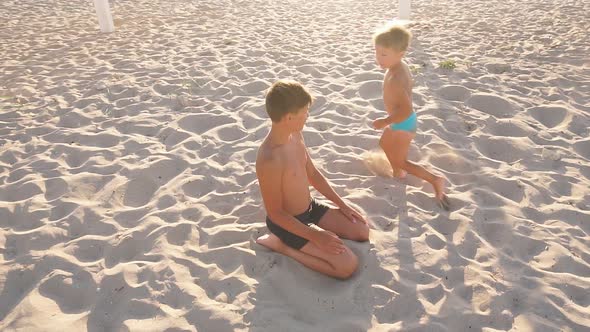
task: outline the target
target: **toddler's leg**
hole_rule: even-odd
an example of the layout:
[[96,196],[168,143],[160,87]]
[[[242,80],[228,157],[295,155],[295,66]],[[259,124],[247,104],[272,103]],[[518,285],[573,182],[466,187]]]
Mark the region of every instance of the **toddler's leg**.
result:
[[385,152],[391,165],[394,170],[394,176],[396,169],[401,169],[428,182],[433,186],[438,203],[445,209],[449,210],[448,201],[444,192],[444,180],[442,177],[436,176],[421,166],[407,160],[407,155],[409,148],[411,142],[415,136],[413,132],[385,130],[380,141],[380,145]]
[[395,165],[391,162],[393,157],[393,159],[401,158],[405,159],[409,148],[409,143],[407,147],[396,145],[391,144],[391,140],[390,133],[388,133],[388,130],[385,130],[382,135],[380,141],[380,146],[384,151],[392,167],[393,171],[393,177],[400,179],[404,179],[407,175],[407,171],[397,165]]

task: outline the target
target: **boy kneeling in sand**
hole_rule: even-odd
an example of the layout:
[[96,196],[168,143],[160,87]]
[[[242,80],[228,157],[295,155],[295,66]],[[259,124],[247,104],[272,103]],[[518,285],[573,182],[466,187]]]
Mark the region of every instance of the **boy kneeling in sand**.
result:
[[[258,238],[256,242],[273,250],[292,258],[311,269],[336,278],[345,279],[351,276],[357,268],[358,260],[356,256],[343,242],[340,238],[358,241],[368,241],[369,229],[367,222],[363,216],[344,202],[314,165],[307,150],[302,134],[302,130],[309,114],[312,98],[308,91],[299,83],[291,81],[277,81],[268,91],[266,97],[266,110],[272,122],[271,130],[258,150],[256,165],[256,171],[267,215],[266,224],[271,233]],[[311,196],[309,188],[310,184],[340,209],[332,209],[315,201]],[[320,229],[310,227],[311,224],[317,225]]]

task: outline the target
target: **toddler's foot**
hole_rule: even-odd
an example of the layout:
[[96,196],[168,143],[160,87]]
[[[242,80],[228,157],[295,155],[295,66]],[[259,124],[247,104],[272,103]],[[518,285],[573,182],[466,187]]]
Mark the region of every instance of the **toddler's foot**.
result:
[[437,205],[447,211],[451,210],[450,209],[450,204],[446,195],[444,191],[445,191],[445,182],[444,178],[440,177],[437,177],[434,182],[433,185],[435,192],[435,196],[437,201]]
[[402,169],[394,169],[393,172],[394,177],[400,179],[405,179],[407,175],[407,171],[406,171]]

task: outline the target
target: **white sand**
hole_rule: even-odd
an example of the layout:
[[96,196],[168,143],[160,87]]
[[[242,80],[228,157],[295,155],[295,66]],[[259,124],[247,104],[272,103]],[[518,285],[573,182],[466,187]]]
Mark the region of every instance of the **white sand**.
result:
[[[341,0],[277,1],[114,1],[116,34],[100,35],[90,1],[39,0],[5,0],[0,3],[0,304],[0,331],[479,331],[585,331],[590,324],[590,84],[589,1],[482,1],[412,1],[415,37],[407,61],[415,68],[415,106],[419,116],[419,131],[410,159],[426,164],[448,177],[453,212],[445,214],[435,207],[430,187],[412,176],[402,183],[387,177],[389,170],[377,148],[379,133],[367,125],[383,114],[380,96],[382,73],[375,65],[370,37],[374,28],[396,14],[396,1]],[[372,222],[371,243],[348,243],[361,258],[360,269],[350,281],[340,282],[317,274],[252,242],[266,228],[254,167],[256,148],[269,129],[263,105],[263,91],[278,78],[295,78],[311,88],[317,99],[304,134],[313,157],[339,193],[364,211]],[[437,68],[444,59],[456,61],[454,71]]]

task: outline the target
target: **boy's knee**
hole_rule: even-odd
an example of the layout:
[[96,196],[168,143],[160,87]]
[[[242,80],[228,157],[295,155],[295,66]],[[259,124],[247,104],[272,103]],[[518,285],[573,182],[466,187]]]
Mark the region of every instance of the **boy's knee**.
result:
[[361,227],[357,233],[356,239],[355,240],[359,242],[365,242],[369,240],[369,229],[368,225],[364,225],[363,223],[363,227]]
[[356,271],[358,267],[358,258],[355,254],[350,251],[349,258],[338,267],[335,277],[342,280],[349,279]]
[[361,223],[361,224],[354,227],[352,232],[348,234],[347,239],[359,242],[364,242],[369,240],[369,228],[367,224]]

